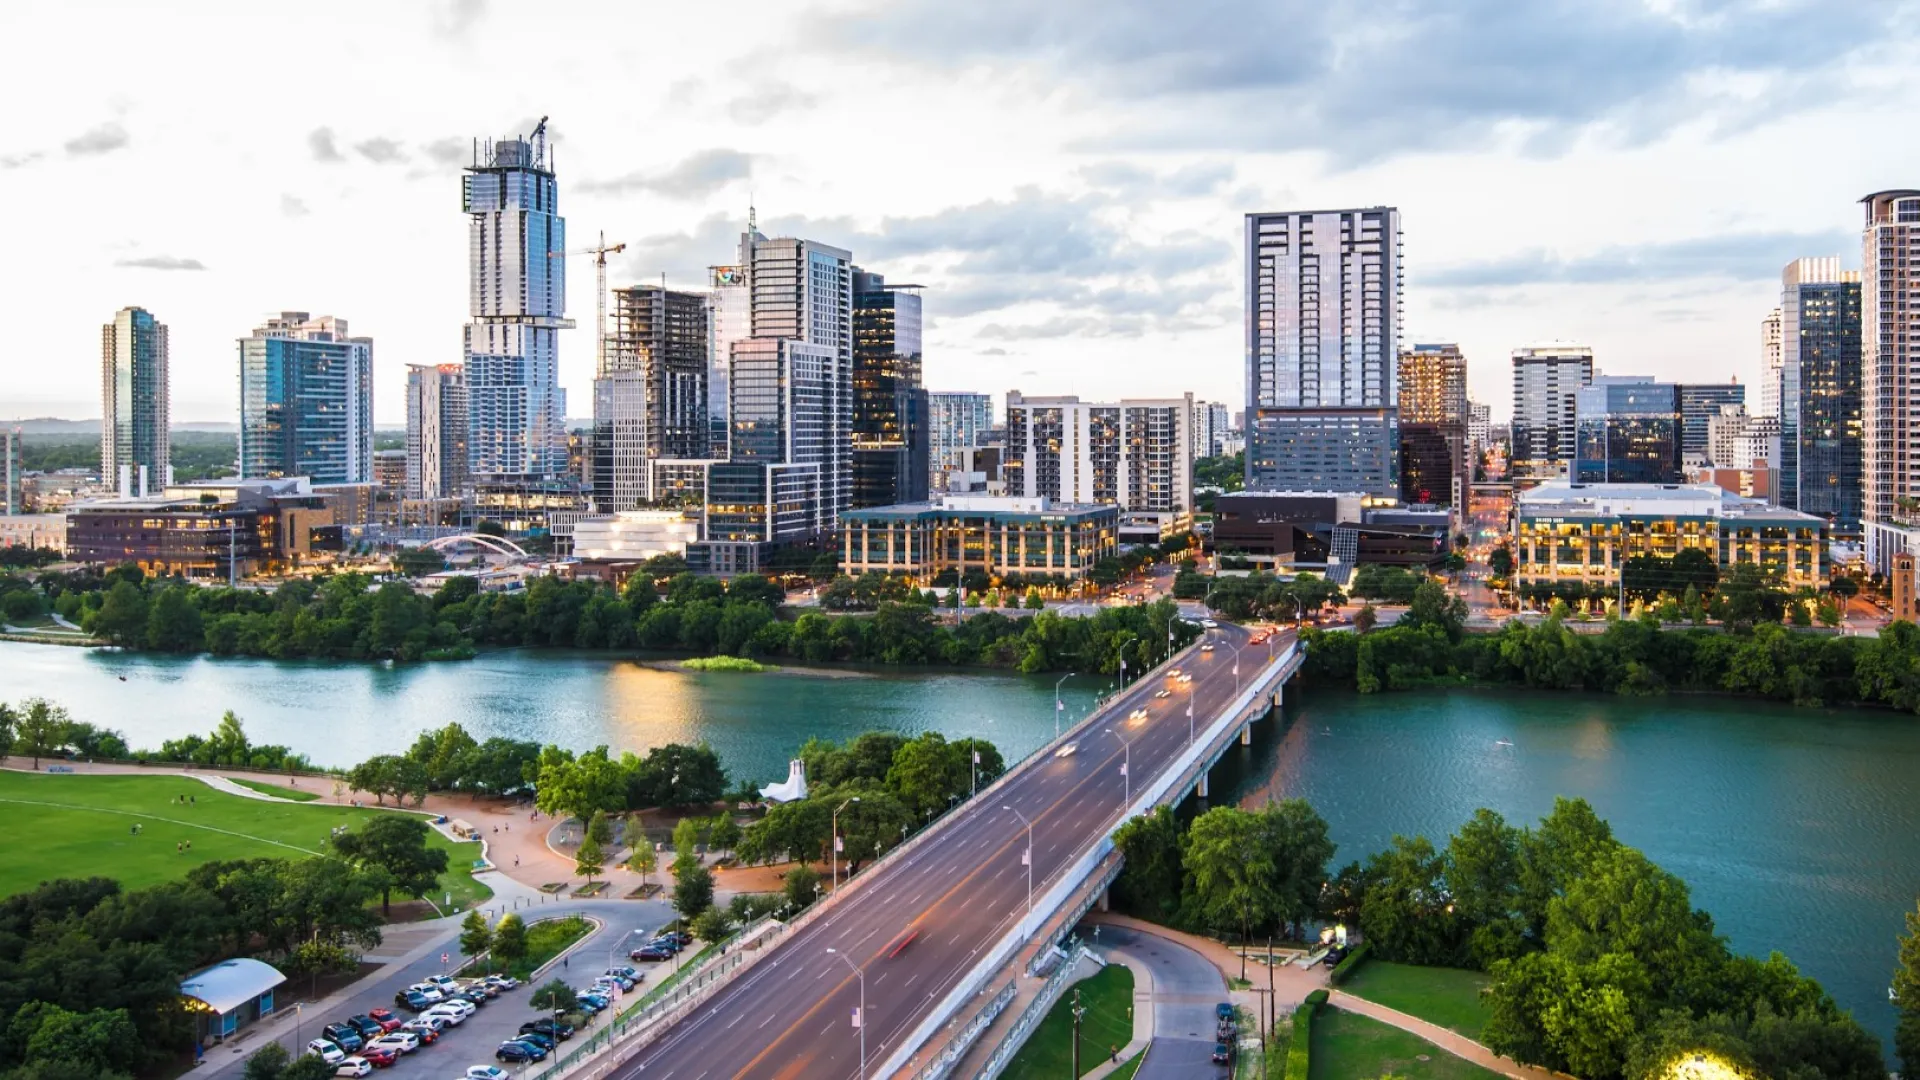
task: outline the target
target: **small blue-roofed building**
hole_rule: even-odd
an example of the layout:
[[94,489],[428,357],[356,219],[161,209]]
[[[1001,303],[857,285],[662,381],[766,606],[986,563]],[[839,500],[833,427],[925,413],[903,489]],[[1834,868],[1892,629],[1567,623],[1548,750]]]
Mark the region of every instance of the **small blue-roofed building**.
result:
[[287,978],[270,964],[248,958],[236,958],[224,961],[188,976],[180,985],[180,991],[195,1018],[197,1042],[202,1045],[227,1039],[247,1025],[271,1015],[275,1008],[275,991]]

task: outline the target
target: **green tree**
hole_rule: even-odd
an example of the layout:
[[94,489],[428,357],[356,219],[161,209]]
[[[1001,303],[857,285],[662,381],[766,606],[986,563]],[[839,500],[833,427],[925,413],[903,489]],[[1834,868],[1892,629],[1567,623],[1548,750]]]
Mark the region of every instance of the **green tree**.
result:
[[1464,921],[1473,928],[1469,945],[1474,963],[1484,969],[1497,960],[1518,955],[1525,945],[1526,924],[1520,910],[1521,833],[1496,812],[1482,808],[1450,838],[1445,855],[1444,873],[1446,890]]
[[743,831],[730,813],[722,812],[713,819],[709,835],[709,848],[730,853],[740,841]]
[[588,820],[585,830],[585,837],[592,840],[603,847],[612,843],[614,839],[614,826],[604,810],[595,810]]
[[787,871],[782,877],[784,896],[791,910],[798,911],[811,904],[817,898],[822,876],[810,866],[801,864]]
[[468,913],[462,921],[459,942],[462,953],[469,957],[476,957],[488,951],[493,944],[493,931],[483,913],[478,910],[473,910]]
[[15,727],[18,717],[15,711],[3,702],[0,702],[0,760],[4,760],[11,755],[14,743]]
[[533,990],[529,997],[529,1005],[535,1009],[563,1013],[574,1011],[578,1006],[578,998],[573,989],[569,987],[563,979],[555,978]]
[[529,946],[525,924],[519,915],[509,912],[500,918],[493,930],[492,953],[494,958],[509,965],[528,956]]
[[199,651],[204,645],[201,611],[194,606],[189,586],[177,585],[159,591],[151,605],[144,636],[145,645],[150,649],[173,652]]
[[673,871],[677,874],[688,867],[698,863],[697,855],[700,830],[700,824],[695,818],[682,818],[675,826],[672,832],[672,842],[676,855]]
[[335,1074],[332,1066],[328,1066],[324,1060],[314,1055],[303,1054],[293,1060],[280,1075],[280,1080],[329,1080]]
[[309,997],[317,992],[317,981],[322,975],[339,974],[358,970],[359,956],[338,943],[324,940],[309,940],[298,943],[281,962],[285,973],[293,977],[304,975],[309,978]]
[[1180,908],[1185,877],[1183,861],[1183,833],[1171,807],[1160,806],[1146,814],[1129,819],[1114,833],[1114,842],[1124,855],[1124,866],[1114,885],[1114,899],[1121,910],[1158,922],[1173,922]]
[[267,1042],[247,1058],[242,1070],[242,1080],[281,1080],[285,1069],[291,1060],[291,1056],[285,1047],[277,1042]]
[[886,786],[908,807],[922,814],[948,809],[950,795],[964,795],[968,789],[970,774],[968,763],[939,732],[927,732],[897,748],[886,774]]
[[608,758],[607,746],[601,745],[570,760],[544,754],[538,773],[536,804],[545,813],[587,821],[595,810],[617,810],[625,808],[627,800],[627,772]]
[[65,744],[72,721],[65,708],[54,704],[43,698],[28,698],[21,706],[15,726],[15,751],[32,757],[34,770],[38,771],[41,758],[51,754]]
[[643,887],[649,883],[649,877],[657,868],[657,856],[652,843],[642,834],[633,840],[627,863],[631,869],[641,874]]
[[1903,1075],[1920,1076],[1920,902],[1916,902],[1916,909],[1905,914],[1906,934],[1899,939],[1897,964],[1890,987],[1897,1013],[1895,1040],[1896,1052],[1901,1059]]
[[340,855],[357,865],[378,867],[387,873],[381,892],[383,914],[390,915],[391,893],[397,888],[407,895],[420,897],[435,886],[448,865],[448,851],[430,847],[427,840],[432,830],[425,820],[411,815],[392,814],[375,817],[358,830],[341,833],[332,837],[331,844]]
[[149,616],[147,595],[137,584],[122,580],[110,586],[100,607],[87,625],[92,633],[116,645],[136,648],[146,645]]
[[[1273,853],[1260,818],[1232,806],[1215,807],[1195,818],[1189,828],[1183,863],[1204,916],[1213,924],[1239,926],[1243,942],[1250,940],[1253,923],[1265,921],[1272,913],[1275,868]],[[1243,953],[1241,978],[1245,978],[1245,958]]]
[[1366,603],[1356,612],[1354,621],[1357,632],[1364,635],[1370,631],[1377,625],[1378,613],[1374,605],[1370,603]]
[[1293,926],[1300,926],[1312,917],[1327,876],[1327,867],[1337,849],[1329,837],[1327,824],[1305,799],[1294,798],[1269,803],[1260,813],[1259,822],[1272,862],[1273,872],[1269,884],[1268,902],[1273,917]]
[[682,918],[693,919],[713,905],[713,874],[704,866],[695,862],[682,872],[676,864],[675,881],[672,900],[675,910]]
[[717,906],[709,906],[691,921],[690,928],[695,937],[703,941],[716,944],[729,936],[734,928],[734,922],[728,910]]
[[585,836],[576,851],[576,860],[575,873],[584,877],[590,885],[595,874],[602,871],[604,864],[604,853],[600,844],[591,834]]

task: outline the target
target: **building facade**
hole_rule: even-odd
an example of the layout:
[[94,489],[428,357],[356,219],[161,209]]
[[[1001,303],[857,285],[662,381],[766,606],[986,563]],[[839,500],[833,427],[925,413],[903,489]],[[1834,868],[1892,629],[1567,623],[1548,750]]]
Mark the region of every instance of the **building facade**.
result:
[[149,574],[232,580],[272,567],[293,566],[316,551],[315,532],[334,525],[327,503],[303,477],[170,486],[158,494],[100,500],[70,506],[67,516],[67,547],[70,560],[99,565],[136,564]]
[[1513,402],[1509,472],[1517,484],[1569,476],[1577,441],[1576,392],[1594,381],[1593,351],[1587,346],[1554,343],[1522,347],[1513,351]]
[[1783,341],[1782,337],[1783,311],[1777,307],[1762,320],[1762,349],[1759,404],[1756,416],[1779,419],[1781,406],[1781,373],[1783,357]]
[[1863,512],[1868,563],[1871,569],[1885,573],[1895,552],[1920,553],[1920,449],[1913,445],[1913,426],[1920,421],[1920,347],[1920,189],[1881,191],[1864,198],[1863,260],[1861,278],[1861,356],[1863,375]]
[[124,495],[144,494],[170,483],[170,398],[168,329],[143,308],[129,307],[120,310],[102,329],[102,388],[101,481],[117,488]]
[[[1355,439],[1343,456],[1368,463],[1397,451],[1380,440],[1396,426],[1391,418],[1355,424],[1353,410],[1391,411],[1396,406],[1402,284],[1399,212],[1390,206],[1366,209],[1248,214],[1245,223],[1246,260],[1247,488],[1290,486],[1287,471],[1277,466],[1288,450],[1329,439]],[[1389,496],[1398,490],[1395,467],[1363,468],[1346,475],[1360,483],[1339,485]]]
[[22,459],[24,448],[24,436],[18,428],[0,430],[0,516],[25,514],[22,478]]
[[1466,385],[1467,363],[1457,344],[1416,344],[1400,354],[1398,362],[1399,411],[1402,423],[1465,424],[1470,416]]
[[1392,408],[1327,408],[1312,410],[1255,409],[1249,411],[1246,455],[1250,490],[1301,491],[1359,491],[1376,498],[1397,498],[1400,492],[1400,438],[1398,412]]
[[1863,441],[1861,332],[1862,328],[1861,283],[1858,271],[1841,271],[1838,256],[1798,259],[1783,270],[1782,335],[1780,505],[1830,520],[1839,535],[1857,534],[1862,525]]
[[983,393],[965,392],[930,392],[928,396],[929,428],[930,491],[946,490],[946,473],[967,469],[967,453],[981,444],[983,438],[993,425],[992,396]]
[[565,393],[558,380],[558,331],[572,325],[565,317],[565,223],[557,207],[557,181],[548,161],[544,118],[532,136],[477,143],[473,162],[463,177],[463,209],[469,219],[469,319],[464,332],[464,364],[468,399],[470,471],[475,474],[534,477],[556,476],[566,472]]
[[1416,344],[1400,354],[1398,366],[1400,448],[1400,496],[1406,502],[1464,509],[1472,480],[1473,455],[1469,433],[1470,409],[1466,391],[1466,361],[1457,344]]
[[1682,478],[1682,418],[1679,389],[1675,384],[1654,382],[1649,376],[1601,376],[1576,392],[1576,444],[1573,477],[1579,483],[1632,483],[1659,484],[1678,483]]
[[946,495],[934,502],[855,510],[846,514],[841,561],[845,573],[902,575],[924,582],[950,570],[961,576],[980,570],[992,576],[1060,576],[1074,581],[1083,577],[1100,561],[1117,552],[1120,511],[1112,505],[1058,504],[1045,497]]
[[1232,432],[1229,409],[1225,403],[1218,402],[1196,401],[1193,406],[1193,415],[1190,423],[1193,445],[1191,453],[1194,459],[1222,456],[1229,453],[1227,447],[1231,440]]
[[461,365],[446,364],[438,365],[409,365],[407,379],[407,467],[405,493],[407,498],[437,500],[457,497],[468,486],[470,428],[465,370]]
[[1829,568],[1830,531],[1825,519],[1746,498],[1712,485],[1578,484],[1552,480],[1515,496],[1514,512],[1515,581],[1520,584],[1572,581],[1618,586],[1624,560],[1643,555],[1670,557],[1685,549],[1703,550],[1728,577],[1739,563],[1750,563],[1779,574],[1789,587],[1823,587]]
[[1476,402],[1469,402],[1468,411],[1468,442],[1471,456],[1476,464],[1491,445],[1492,433],[1492,426],[1490,405]]
[[242,478],[310,477],[315,484],[363,483],[372,481],[373,411],[372,338],[352,336],[345,319],[291,311],[279,313],[238,342],[240,385],[239,467]]
[[1722,406],[1735,405],[1745,406],[1746,400],[1746,386],[1734,381],[1713,384],[1677,384],[1681,422],[1681,449],[1683,460],[1705,461],[1708,453],[1708,426],[1711,419],[1719,414]]
[[652,462],[664,458],[705,458],[711,441],[709,388],[710,298],[704,294],[671,290],[658,286],[637,286],[614,290],[613,327],[594,382],[593,419],[586,479],[595,508],[604,513],[633,508],[651,499]]
[[620,560],[643,561],[663,554],[684,555],[688,545],[698,541],[700,514],[691,510],[630,510],[602,516],[584,518],[574,524],[574,555],[584,560]]
[[1116,505],[1131,515],[1155,515],[1154,526],[1165,536],[1189,526],[1192,507],[1192,442],[1189,426],[1193,411],[1191,395],[1177,399],[1131,399],[1110,403],[1083,402],[1072,396],[1031,398],[1010,390],[1006,400],[1007,438],[1002,464],[1008,497],[1045,498],[1064,503]]
[[853,319],[851,505],[858,508],[926,501],[929,492],[930,450],[928,423],[928,396],[922,382],[923,348],[923,308],[919,285],[888,285],[882,276],[855,268],[853,275]]

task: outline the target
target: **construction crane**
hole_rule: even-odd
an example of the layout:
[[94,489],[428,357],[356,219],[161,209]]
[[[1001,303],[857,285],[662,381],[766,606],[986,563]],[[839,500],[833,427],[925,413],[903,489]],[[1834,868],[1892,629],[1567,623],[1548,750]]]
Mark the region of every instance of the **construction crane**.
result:
[[595,256],[597,313],[597,354],[596,377],[604,375],[606,368],[607,325],[606,320],[606,255],[624,252],[626,246],[624,242],[608,245],[605,240],[604,232],[600,232],[598,245],[593,247],[549,254],[553,258],[589,255]]

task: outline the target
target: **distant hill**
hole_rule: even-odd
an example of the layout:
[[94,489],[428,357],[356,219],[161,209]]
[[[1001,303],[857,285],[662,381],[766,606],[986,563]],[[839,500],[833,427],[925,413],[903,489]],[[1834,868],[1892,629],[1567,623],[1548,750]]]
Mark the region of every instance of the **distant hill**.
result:
[[[0,422],[0,426],[20,429],[25,435],[65,435],[90,438],[99,438],[101,421],[97,418],[80,420],[43,417]],[[238,424],[233,422],[182,422],[171,425],[171,431],[228,434],[237,434]]]

